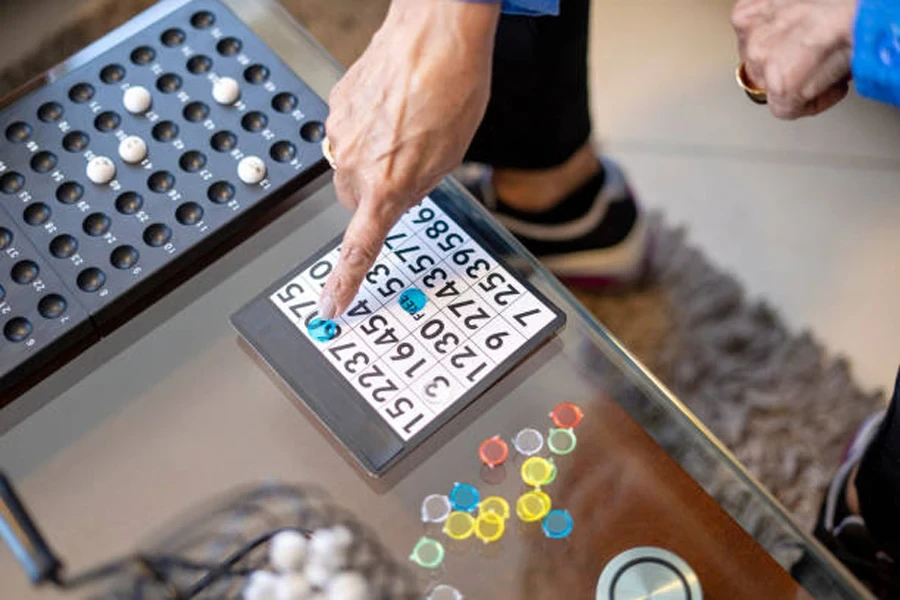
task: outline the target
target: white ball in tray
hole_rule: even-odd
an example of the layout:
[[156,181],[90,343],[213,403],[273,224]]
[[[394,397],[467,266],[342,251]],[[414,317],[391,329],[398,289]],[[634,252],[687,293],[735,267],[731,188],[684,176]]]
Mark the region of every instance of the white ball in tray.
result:
[[336,570],[332,568],[328,565],[317,562],[309,562],[306,566],[304,574],[308,581],[317,588],[324,588],[336,573]]
[[254,156],[247,156],[238,162],[237,173],[241,181],[249,185],[253,185],[261,182],[266,177],[267,171],[265,163],[261,158]]
[[89,180],[96,184],[106,184],[114,179],[116,172],[116,167],[112,160],[104,156],[96,156],[88,162],[86,169],[86,174]]
[[135,164],[140,162],[147,156],[148,150],[146,142],[141,138],[137,136],[128,136],[121,141],[118,150],[120,158],[128,164]]
[[272,566],[280,572],[299,572],[303,570],[307,552],[308,541],[302,534],[296,531],[281,531],[272,538],[269,547],[269,560]]
[[288,573],[280,576],[278,580],[276,592],[276,600],[307,600],[313,592],[313,588],[311,584],[304,575],[297,573]]
[[367,600],[369,596],[368,584],[365,578],[361,574],[354,572],[345,572],[335,575],[329,582],[326,591],[328,600]]
[[148,110],[152,104],[152,97],[149,91],[145,88],[141,86],[132,86],[127,89],[123,96],[123,104],[126,110],[133,114],[142,114]]
[[212,96],[217,103],[224,105],[230,105],[235,103],[240,97],[240,85],[235,79],[228,77],[223,77],[216,80],[213,85]]
[[345,569],[348,562],[348,552],[353,543],[353,533],[347,528],[341,525],[314,531],[309,539],[299,531],[291,530],[282,531],[273,536],[268,547],[269,566],[276,571],[256,571],[250,577],[243,591],[243,600],[368,600],[370,595],[368,582],[362,574]]
[[276,593],[279,581],[278,576],[267,571],[260,570],[251,574],[247,583],[243,591],[243,596],[244,600],[277,600]]
[[317,530],[310,541],[310,551],[309,562],[324,565],[335,571],[345,566],[347,559],[347,552],[352,542],[352,534],[345,527],[337,527]]

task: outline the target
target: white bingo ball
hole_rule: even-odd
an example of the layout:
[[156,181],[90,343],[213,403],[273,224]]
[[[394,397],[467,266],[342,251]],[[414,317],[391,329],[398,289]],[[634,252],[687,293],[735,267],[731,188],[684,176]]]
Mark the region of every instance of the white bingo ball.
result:
[[280,572],[302,572],[307,552],[307,540],[300,532],[287,530],[280,532],[273,537],[269,546],[269,560],[272,566]]
[[133,114],[141,114],[147,111],[150,107],[152,103],[152,97],[149,91],[145,88],[141,86],[134,86],[128,88],[125,92],[123,98],[123,104],[126,110]]
[[115,177],[116,171],[116,167],[112,160],[104,156],[97,156],[89,161],[86,168],[86,174],[89,180],[96,184],[105,184],[109,182]]
[[277,584],[276,595],[276,600],[307,600],[312,593],[312,586],[305,576],[298,573],[287,573],[280,577]]
[[306,565],[304,573],[307,580],[314,586],[318,588],[326,588],[328,583],[335,574],[335,569],[326,564],[318,562],[311,562]]
[[124,162],[131,164],[136,164],[146,158],[148,150],[146,142],[141,138],[137,136],[130,136],[125,138],[121,141],[118,149],[119,155]]
[[368,600],[370,596],[368,583],[363,575],[355,572],[344,572],[336,575],[331,579],[326,590],[328,600]]
[[321,529],[314,532],[310,544],[310,554],[309,558],[310,562],[324,565],[334,570],[342,568],[346,562],[346,557],[347,547],[343,546],[340,535],[329,529]]
[[216,80],[213,85],[212,94],[215,101],[224,105],[230,105],[236,102],[240,96],[240,88],[239,84],[235,79],[228,77],[223,77]]
[[352,544],[353,540],[353,535],[349,528],[342,525],[338,525],[330,529],[334,539],[334,543],[344,551],[348,550]]
[[264,161],[258,157],[254,156],[247,156],[238,163],[237,171],[239,179],[243,182],[251,185],[259,183],[265,178],[267,171]]
[[276,600],[276,591],[279,578],[275,574],[265,571],[256,571],[251,574],[247,583],[243,590],[243,600]]

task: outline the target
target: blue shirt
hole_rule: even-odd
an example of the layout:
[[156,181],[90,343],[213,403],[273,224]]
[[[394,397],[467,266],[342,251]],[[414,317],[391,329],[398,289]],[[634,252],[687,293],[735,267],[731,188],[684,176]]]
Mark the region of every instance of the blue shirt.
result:
[[[560,0],[502,0],[502,12],[508,14],[527,15],[532,16],[553,15],[555,16],[559,14],[559,4]],[[465,0],[463,1],[482,3],[496,3],[501,0]]]
[[559,15],[559,0],[503,0],[502,11],[508,14],[533,15]]
[[859,94],[874,100],[900,106],[900,3],[895,0],[860,0],[854,27],[854,46],[852,58],[852,72],[856,88]]

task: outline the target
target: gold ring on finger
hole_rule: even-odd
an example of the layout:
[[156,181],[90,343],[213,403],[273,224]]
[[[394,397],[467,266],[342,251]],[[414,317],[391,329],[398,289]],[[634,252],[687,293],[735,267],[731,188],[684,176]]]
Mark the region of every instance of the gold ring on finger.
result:
[[736,79],[739,86],[743,89],[750,100],[757,104],[767,104],[767,95],[766,91],[758,88],[750,81],[746,71],[745,64],[741,63],[737,68],[736,73]]
[[322,142],[321,146],[323,154],[333,170],[337,170],[337,166],[334,157],[330,140],[328,137],[325,137]]

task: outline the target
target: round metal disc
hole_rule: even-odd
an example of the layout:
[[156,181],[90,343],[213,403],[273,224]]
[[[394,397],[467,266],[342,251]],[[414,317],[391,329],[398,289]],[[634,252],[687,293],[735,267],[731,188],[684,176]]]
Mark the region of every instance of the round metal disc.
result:
[[611,560],[606,566],[600,576],[596,590],[596,600],[702,600],[702,591],[696,574],[687,563],[676,555],[666,550],[652,547],[637,547],[624,552]]

